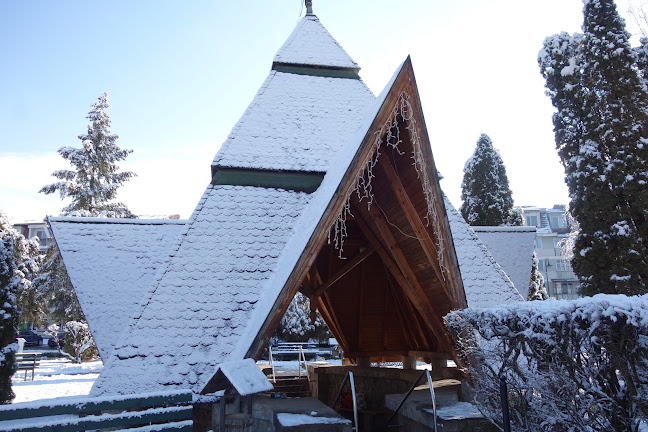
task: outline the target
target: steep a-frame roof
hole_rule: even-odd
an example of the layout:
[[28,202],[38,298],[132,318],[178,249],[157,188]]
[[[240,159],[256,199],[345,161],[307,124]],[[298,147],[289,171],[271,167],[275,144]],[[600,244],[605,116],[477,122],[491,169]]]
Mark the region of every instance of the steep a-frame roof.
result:
[[[215,158],[212,167],[214,177],[188,222],[181,239],[170,252],[170,257],[145,296],[142,308],[126,329],[92,390],[93,394],[126,393],[152,391],[171,385],[190,388],[200,394],[220,363],[249,357],[250,340],[255,336],[273,305],[282,284],[278,281],[286,259],[297,252],[286,245],[296,235],[306,235],[299,229],[300,221],[307,221],[314,217],[308,205],[314,195],[310,187],[300,188],[301,173],[322,173],[328,169],[334,156],[357,128],[375,98],[355,73],[332,73],[327,67],[329,50],[314,52],[314,60],[324,51],[324,59],[283,73],[275,67]],[[320,44],[311,39],[331,36],[320,31],[308,35],[315,46],[328,46],[328,42]],[[310,27],[302,23],[293,35],[293,39]],[[268,185],[279,178],[280,188]],[[323,174],[315,175],[316,188]]]
[[[406,60],[376,101],[351,71],[313,64],[280,71],[276,63],[265,89],[260,91],[211,165],[214,176],[175,247],[135,317],[123,334],[91,392],[95,394],[150,392],[169,386],[188,387],[198,394],[219,390],[218,367],[222,363],[258,357],[297,290],[307,293],[351,357],[386,357],[404,355],[454,357],[454,349],[441,319],[450,310],[467,306],[459,265],[427,135],[410,59]],[[284,83],[272,99],[262,97],[278,78]],[[340,94],[352,87],[364,95],[351,102]],[[322,93],[337,94],[343,99],[320,104]],[[284,110],[269,109],[264,105],[277,106],[275,98],[286,104]],[[273,118],[262,128],[255,124],[266,116]],[[281,124],[291,130],[288,136],[274,124]],[[351,115],[354,122],[334,124]],[[326,128],[335,128],[333,137]],[[272,141],[277,133],[281,142]]]
[[306,65],[330,68],[354,70],[356,72],[361,69],[326,29],[315,15],[309,14],[302,18],[290,36],[276,54],[274,60],[274,64],[291,65]]
[[236,168],[248,168],[263,170],[326,172],[337,151],[362,120],[366,109],[370,107],[375,98],[358,75],[359,67],[333,38],[315,15],[307,15],[300,22],[275,57],[271,72],[215,157],[212,166],[213,172]]
[[[461,215],[453,206],[446,197],[445,204],[452,231],[455,246],[469,307],[487,307],[520,301],[524,300],[505,271],[496,261],[487,248],[478,237],[473,228],[467,224]],[[529,270],[531,269],[530,263],[526,260]]]
[[58,246],[72,284],[88,323],[101,357],[105,362],[109,358],[114,346],[128,322],[138,309],[157,272],[167,258],[170,250],[184,226],[185,220],[161,219],[157,220],[60,217],[56,218],[50,217],[48,221]]
[[535,245],[536,227],[529,227],[525,226],[517,227],[477,227],[472,227],[481,241],[486,246],[493,257],[504,270],[507,274],[520,294],[525,300],[528,296],[528,292],[532,266],[532,261]]

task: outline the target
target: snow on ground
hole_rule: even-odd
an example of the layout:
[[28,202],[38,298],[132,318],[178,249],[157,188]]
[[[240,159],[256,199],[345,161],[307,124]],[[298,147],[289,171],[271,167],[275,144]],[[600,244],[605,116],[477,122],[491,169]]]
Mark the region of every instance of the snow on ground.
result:
[[288,427],[297,426],[305,424],[351,424],[351,421],[343,418],[331,417],[318,417],[305,414],[281,413],[277,413],[277,419],[282,427]]
[[27,381],[24,381],[25,371],[19,371],[12,377],[12,387],[16,397],[12,403],[25,402],[71,396],[82,396],[87,395],[103,367],[101,360],[77,364],[63,358],[57,358],[51,359],[45,358],[40,361],[40,367],[36,368],[34,378],[31,382],[31,371],[29,371]]

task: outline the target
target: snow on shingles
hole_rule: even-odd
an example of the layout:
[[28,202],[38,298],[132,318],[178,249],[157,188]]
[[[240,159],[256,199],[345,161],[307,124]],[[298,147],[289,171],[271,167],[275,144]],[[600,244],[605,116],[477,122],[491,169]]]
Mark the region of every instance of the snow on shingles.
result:
[[314,15],[308,15],[301,19],[292,33],[274,57],[274,63],[308,65],[338,68],[346,68],[359,69],[358,65],[345,51]]
[[176,247],[149,293],[149,297],[124,333],[90,394],[122,394],[161,390],[169,386],[191,389],[195,393],[200,393],[220,363],[243,359],[250,342],[244,347],[240,336],[249,332],[256,334],[266,316],[255,319],[253,314],[259,300],[267,296],[267,281],[276,269],[278,259],[293,231],[294,221],[310,198],[308,194],[291,191],[244,186],[210,185],[201,199]]
[[472,227],[478,237],[487,248],[493,257],[504,270],[507,274],[523,298],[527,299],[531,273],[532,261],[535,244],[535,227]]
[[115,219],[95,218],[48,218],[69,275],[102,359],[107,360],[129,319],[135,314],[150,285],[154,281],[156,272],[167,257],[176,237],[184,227],[185,220],[165,220]]
[[362,81],[357,79],[333,78],[284,73],[272,71],[250,105],[240,119],[215,157],[212,165],[217,166],[277,170],[326,172],[343,142],[357,129],[367,109],[375,100],[374,96]]
[[446,210],[451,229],[456,253],[464,286],[468,307],[488,307],[508,303],[524,301],[523,299],[501,267],[497,264],[487,249],[461,215],[454,207],[448,199],[444,196]]
[[251,358],[221,363],[217,368],[215,375],[220,371],[228,380],[241,396],[246,396],[252,394],[268,391],[274,388],[266,376]]

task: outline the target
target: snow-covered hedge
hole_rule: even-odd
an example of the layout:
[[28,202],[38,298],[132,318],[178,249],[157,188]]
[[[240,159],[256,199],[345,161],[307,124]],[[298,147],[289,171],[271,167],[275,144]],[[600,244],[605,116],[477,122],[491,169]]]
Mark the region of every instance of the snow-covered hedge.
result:
[[469,309],[452,312],[444,318],[472,378],[476,402],[487,417],[500,427],[502,418],[499,391],[499,377],[503,375],[507,379],[513,429],[521,431],[639,431],[640,423],[648,418],[648,296],[602,295],[570,301],[531,302],[484,309]]

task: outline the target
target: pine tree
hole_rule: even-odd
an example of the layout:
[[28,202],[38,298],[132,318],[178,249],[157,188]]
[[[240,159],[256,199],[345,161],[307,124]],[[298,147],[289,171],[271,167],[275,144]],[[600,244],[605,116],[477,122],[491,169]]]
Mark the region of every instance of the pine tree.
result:
[[53,243],[48,249],[43,262],[40,273],[33,279],[33,290],[35,293],[35,301],[39,304],[46,304],[53,319],[58,322],[71,321],[86,321],[80,306],[56,243]]
[[82,143],[82,148],[62,147],[57,151],[64,159],[68,160],[75,170],[56,170],[52,175],[62,181],[42,187],[39,192],[49,194],[58,191],[62,199],[72,197],[72,202],[62,210],[63,215],[74,216],[107,217],[136,217],[128,209],[125,204],[117,202],[110,203],[116,196],[118,188],[126,181],[136,175],[132,172],[117,172],[119,168],[117,163],[126,159],[133,150],[124,150],[117,146],[116,142],[119,136],[110,132],[111,120],[105,111],[109,106],[107,92],[103,94],[93,106],[87,117],[91,122],[88,126],[88,133],[78,137]]
[[[110,106],[107,93],[103,93],[93,105],[87,117],[91,122],[88,126],[88,133],[78,137],[82,143],[81,148],[61,147],[57,152],[73,166],[74,170],[57,170],[52,175],[62,181],[42,187],[39,192],[49,194],[59,191],[61,199],[71,197],[72,203],[62,209],[62,216],[137,218],[124,204],[119,202],[110,202],[116,197],[118,188],[136,174],[132,172],[119,172],[118,162],[125,160],[132,150],[122,150],[116,143],[119,136],[110,132],[111,120],[105,110]],[[57,245],[53,244],[48,250],[41,273],[34,281],[37,292],[37,300],[45,302],[53,311],[53,317],[58,320],[85,321],[84,317],[73,289]]]
[[320,340],[326,339],[330,337],[330,333],[323,319],[318,312],[315,316],[315,322],[311,318],[310,300],[302,294],[298,292],[291,302],[275,333],[275,337],[283,340],[287,342],[300,342],[307,341],[311,339]]
[[565,171],[571,200],[570,210],[579,223],[581,229],[575,241],[572,265],[581,282],[583,293],[592,294],[597,292],[634,294],[647,292],[648,262],[648,197],[645,191],[648,180],[648,94],[638,70],[636,52],[629,46],[629,36],[612,0],[586,0],[584,10],[583,35],[570,36],[564,33],[546,39],[538,61],[556,111],[553,118],[556,143]]
[[10,225],[9,221],[5,214],[0,209],[0,404],[10,403],[15,396],[11,387],[11,378],[15,370],[15,351],[16,347],[14,340],[18,324],[17,296],[19,292],[29,289],[30,282],[29,278],[37,271],[38,259],[33,256],[33,243],[28,241]]
[[472,226],[489,226],[520,225],[523,221],[513,210],[513,200],[505,167],[499,153],[493,146],[491,140],[485,133],[479,137],[475,151],[465,164],[461,198],[463,202],[460,211],[465,220]]
[[539,262],[536,254],[534,251],[532,259],[532,267],[529,287],[528,296],[527,300],[531,301],[536,300],[545,300],[549,297],[544,283],[544,279],[542,275],[538,269],[538,264]]

